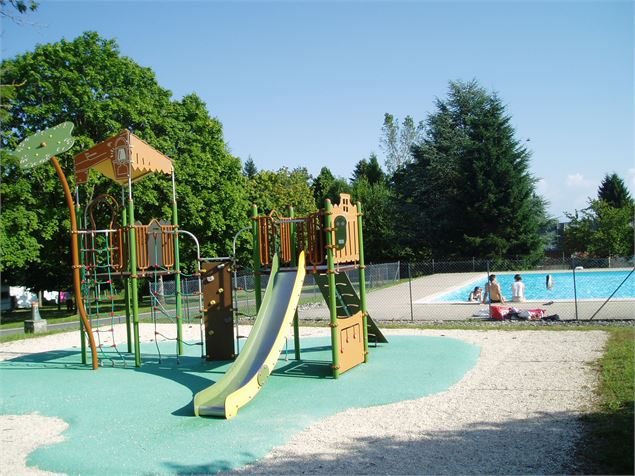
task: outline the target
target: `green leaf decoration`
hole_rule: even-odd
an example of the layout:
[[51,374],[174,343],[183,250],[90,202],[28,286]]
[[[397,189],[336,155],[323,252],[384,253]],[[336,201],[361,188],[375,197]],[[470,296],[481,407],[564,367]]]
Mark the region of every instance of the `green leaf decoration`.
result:
[[72,122],[65,122],[58,125],[36,133],[28,138],[24,139],[12,153],[19,158],[19,163],[22,168],[29,169],[48,161],[52,157],[62,153],[70,149],[73,145],[75,140],[71,133],[74,126]]

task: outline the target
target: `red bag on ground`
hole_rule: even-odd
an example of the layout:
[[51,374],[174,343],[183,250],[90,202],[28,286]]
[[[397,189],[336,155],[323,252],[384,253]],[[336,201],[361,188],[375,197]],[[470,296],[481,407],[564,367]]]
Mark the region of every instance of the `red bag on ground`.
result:
[[531,317],[529,318],[532,320],[539,320],[543,318],[546,312],[544,309],[530,309],[529,312]]
[[509,307],[495,306],[491,306],[491,312],[490,317],[493,319],[499,320],[503,320],[508,313],[510,312],[511,308]]

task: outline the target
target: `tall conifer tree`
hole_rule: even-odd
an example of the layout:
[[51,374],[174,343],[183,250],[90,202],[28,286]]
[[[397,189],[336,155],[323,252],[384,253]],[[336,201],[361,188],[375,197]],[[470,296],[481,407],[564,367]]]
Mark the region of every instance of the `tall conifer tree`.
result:
[[410,247],[429,250],[433,256],[472,257],[511,257],[536,258],[542,254],[542,243],[539,233],[540,226],[546,218],[544,201],[535,194],[535,179],[529,171],[530,152],[516,137],[501,99],[495,94],[488,94],[476,81],[466,82],[451,82],[448,98],[437,100],[435,112],[428,116],[425,139],[413,149],[413,162],[405,166],[403,172],[395,175],[395,184],[401,196],[401,212],[411,218],[404,217],[399,221],[414,229],[401,235],[410,238]]
[[615,173],[610,175],[606,174],[600,185],[598,192],[598,199],[603,200],[613,207],[616,208],[622,208],[632,203],[632,198],[623,180]]

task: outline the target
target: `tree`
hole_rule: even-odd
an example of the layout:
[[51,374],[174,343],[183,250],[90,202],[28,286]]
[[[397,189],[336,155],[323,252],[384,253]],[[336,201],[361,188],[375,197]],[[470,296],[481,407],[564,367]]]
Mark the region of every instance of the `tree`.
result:
[[352,198],[354,202],[361,201],[363,214],[364,250],[366,262],[375,262],[401,258],[395,245],[394,226],[394,215],[392,211],[393,196],[388,184],[384,181],[371,182],[364,176],[356,180],[353,185]]
[[[210,116],[203,101],[195,93],[174,101],[170,92],[159,85],[153,72],[120,55],[117,43],[89,32],[73,40],[37,46],[33,51],[2,62],[3,71],[9,72],[3,81],[25,84],[16,89],[2,137],[2,179],[3,213],[0,218],[2,250],[0,266],[4,277],[42,290],[70,278],[68,242],[69,219],[60,186],[52,167],[44,165],[31,170],[22,170],[5,152],[36,131],[66,121],[74,122],[75,146],[59,160],[73,186],[72,156],[127,128],[175,161],[180,227],[197,235],[201,243],[203,256],[225,255],[229,252],[234,234],[247,221],[248,209],[239,159],[231,156],[224,141],[221,123]],[[146,223],[152,218],[170,218],[171,182],[167,177],[152,174],[134,185],[136,219]],[[99,193],[109,193],[118,198],[121,194],[120,186],[97,174],[91,174],[88,185],[80,189],[82,203]],[[184,237],[182,258],[187,261],[194,258],[195,252]],[[58,270],[44,278],[42,269]]]
[[18,14],[24,14],[30,11],[31,12],[35,11],[39,6],[39,4],[33,0],[0,0],[0,17],[7,18],[18,23],[22,23],[20,18],[16,17],[13,11],[17,11]]
[[258,171],[258,170],[253,159],[252,158],[250,154],[243,167],[243,174],[246,178],[251,180],[252,179],[257,175]]
[[391,114],[385,113],[384,118],[384,122],[380,139],[380,146],[386,156],[385,162],[387,169],[390,174],[394,173],[398,169],[411,161],[411,147],[421,140],[424,127],[422,122],[416,125],[411,116],[407,116],[399,126],[399,121]]
[[633,200],[623,180],[615,173],[610,175],[606,174],[600,185],[598,192],[598,199],[603,200],[615,208],[622,208],[631,204]]
[[495,94],[488,94],[476,81],[466,82],[451,82],[447,99],[437,99],[435,112],[427,117],[424,140],[413,147],[413,160],[396,173],[393,178],[399,201],[400,217],[398,223],[405,228],[398,233],[407,246],[435,256],[469,257],[476,256],[486,258],[510,256],[534,259],[540,256],[543,250],[539,230],[546,220],[545,203],[535,192],[536,179],[529,172],[530,153],[515,137],[511,121],[500,98]]
[[613,256],[632,257],[634,252],[633,232],[634,206],[632,201],[621,208],[616,208],[604,200],[597,199],[589,201],[589,207],[573,214],[566,214],[570,221],[565,229],[565,250],[569,253],[583,253],[595,257],[608,257]]
[[313,182],[312,187],[314,199],[316,204],[319,208],[323,207],[325,198],[329,198],[334,203],[338,203],[340,193],[351,193],[351,187],[345,179],[340,177],[335,177],[327,167],[323,167],[318,175]]
[[260,213],[269,213],[274,209],[286,217],[288,206],[293,206],[295,214],[300,216],[315,212],[316,207],[309,183],[311,177],[306,168],[298,168],[290,170],[284,166],[276,172],[265,170],[260,171],[249,183],[249,199],[259,207]]
[[382,169],[377,157],[373,152],[369,158],[360,160],[355,166],[351,180],[353,184],[364,178],[372,185],[382,182],[385,182],[386,176]]

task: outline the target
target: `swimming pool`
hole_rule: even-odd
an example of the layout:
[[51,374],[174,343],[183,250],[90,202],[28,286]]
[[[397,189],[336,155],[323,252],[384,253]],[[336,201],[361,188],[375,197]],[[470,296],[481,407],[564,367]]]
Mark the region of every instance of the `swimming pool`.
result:
[[[527,301],[574,300],[574,294],[573,275],[572,271],[559,272],[527,273],[521,275],[525,284],[525,295]],[[621,270],[617,271],[576,271],[576,290],[578,299],[593,300],[603,300],[609,297],[628,275],[631,270]],[[488,277],[485,275],[461,287],[438,296],[428,302],[466,302],[469,294],[477,285],[484,289]],[[615,294],[612,299],[635,299],[635,273],[633,273]],[[511,301],[511,287],[515,273],[496,273],[497,280],[507,301]],[[546,278],[549,273],[552,278],[553,286],[551,290],[546,289]]]

